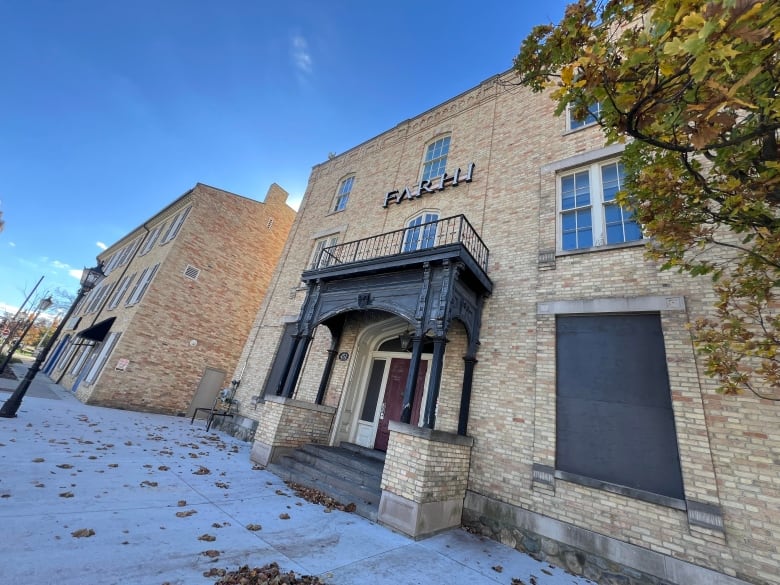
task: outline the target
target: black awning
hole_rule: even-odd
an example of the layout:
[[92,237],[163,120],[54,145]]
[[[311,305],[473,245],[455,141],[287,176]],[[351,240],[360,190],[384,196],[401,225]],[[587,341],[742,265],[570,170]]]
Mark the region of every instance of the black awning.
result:
[[108,333],[116,317],[111,317],[95,324],[88,328],[83,330],[77,334],[77,336],[99,342],[103,341]]

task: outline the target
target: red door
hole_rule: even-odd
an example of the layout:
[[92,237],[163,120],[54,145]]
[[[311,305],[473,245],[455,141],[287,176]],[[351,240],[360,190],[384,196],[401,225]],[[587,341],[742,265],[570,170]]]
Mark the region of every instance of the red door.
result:
[[[410,366],[410,360],[402,358],[392,358],[384,395],[384,399],[374,445],[377,450],[386,451],[389,440],[389,433],[388,424],[390,420],[399,421],[402,410],[403,395]],[[416,425],[419,418],[422,398],[427,368],[427,361],[421,360],[418,373],[412,412],[411,422]]]

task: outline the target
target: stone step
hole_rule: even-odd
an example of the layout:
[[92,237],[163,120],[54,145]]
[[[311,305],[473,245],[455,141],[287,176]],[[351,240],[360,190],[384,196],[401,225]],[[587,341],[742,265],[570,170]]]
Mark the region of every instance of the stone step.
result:
[[279,463],[294,471],[304,471],[322,483],[331,485],[343,493],[351,494],[358,499],[372,500],[383,493],[379,487],[382,477],[370,476],[362,477],[347,468],[326,460],[319,461],[315,464],[311,464],[309,457],[301,457],[301,453],[293,453],[285,457],[280,458]]
[[336,474],[360,484],[379,486],[385,462],[363,456],[350,450],[337,447],[324,447],[316,445],[307,445],[294,452],[297,459],[324,471]]
[[323,482],[319,476],[312,475],[309,470],[295,470],[281,465],[273,464],[267,468],[286,481],[290,481],[319,491],[344,505],[355,504],[354,513],[373,521],[377,520],[379,496],[374,496],[368,499],[358,498],[353,494],[344,492],[329,483]]
[[268,470],[285,480],[290,481],[318,490],[345,505],[352,503],[356,506],[356,513],[373,521],[376,519],[381,492],[380,484],[383,464],[382,457],[360,452],[361,446],[354,449],[316,445],[306,445],[283,456],[268,466]]

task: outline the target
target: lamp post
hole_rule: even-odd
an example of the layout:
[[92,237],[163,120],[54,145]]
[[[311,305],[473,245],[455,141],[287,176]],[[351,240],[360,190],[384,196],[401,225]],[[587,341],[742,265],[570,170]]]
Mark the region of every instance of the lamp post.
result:
[[8,365],[20,345],[40,314],[52,306],[53,301],[50,295],[40,301],[32,317],[28,319],[24,328],[20,336],[18,336],[15,342],[9,351],[0,367],[0,373],[2,373]]
[[98,284],[105,275],[102,271],[102,264],[92,268],[84,268],[80,282],[81,286],[72,304],[54,332],[27,372],[24,378],[13,393],[5,402],[0,410],[0,417],[7,418],[17,417],[17,412],[30,385],[46,358],[54,342],[58,337],[76,307],[84,296]]

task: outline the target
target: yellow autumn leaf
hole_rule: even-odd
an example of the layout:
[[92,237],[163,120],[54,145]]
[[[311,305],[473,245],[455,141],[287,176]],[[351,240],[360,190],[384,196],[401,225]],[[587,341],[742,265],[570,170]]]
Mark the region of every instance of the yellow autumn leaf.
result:
[[573,78],[573,71],[574,69],[572,64],[563,67],[561,74],[561,81],[563,85],[568,86],[572,84]]
[[692,29],[698,29],[704,26],[705,20],[699,13],[693,13],[687,15],[682,19],[681,24],[684,27]]

